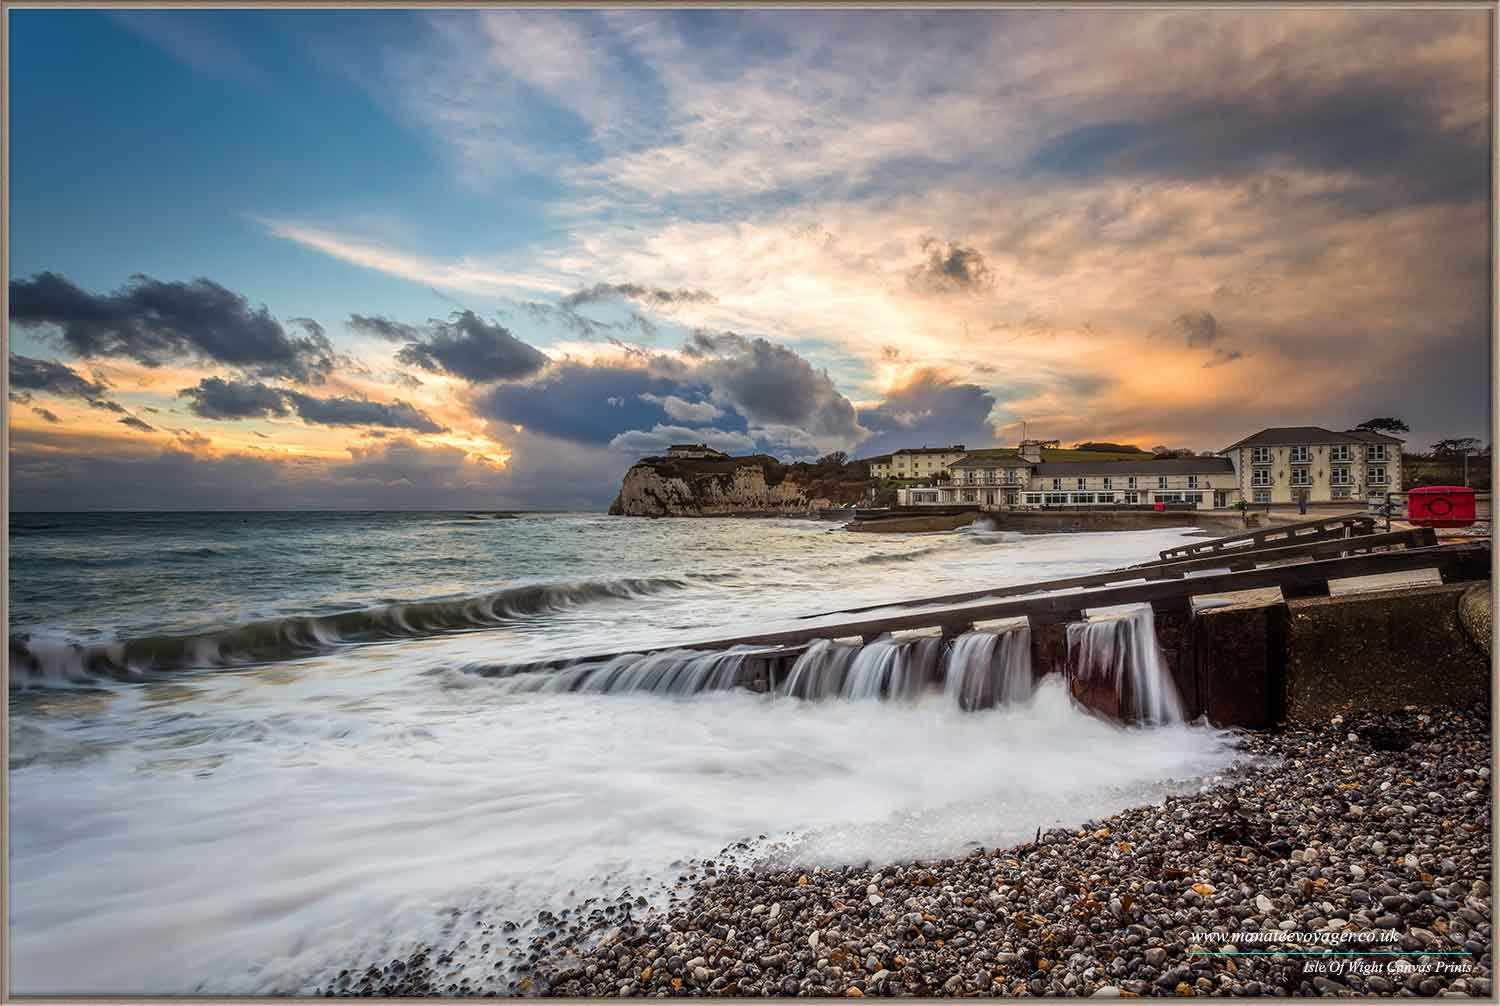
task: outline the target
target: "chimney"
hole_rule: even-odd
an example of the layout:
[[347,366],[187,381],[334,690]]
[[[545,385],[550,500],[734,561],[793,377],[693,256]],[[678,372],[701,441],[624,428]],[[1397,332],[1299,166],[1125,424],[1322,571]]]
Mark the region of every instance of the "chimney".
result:
[[1041,463],[1042,459],[1040,441],[1034,440],[1024,440],[1020,442],[1019,454],[1022,459],[1029,463],[1036,464]]

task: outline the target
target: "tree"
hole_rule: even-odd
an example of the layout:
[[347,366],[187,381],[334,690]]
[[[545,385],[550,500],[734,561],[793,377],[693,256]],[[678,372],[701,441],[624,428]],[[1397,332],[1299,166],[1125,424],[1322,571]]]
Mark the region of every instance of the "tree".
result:
[[1470,437],[1461,437],[1441,440],[1432,445],[1431,451],[1434,457],[1445,457],[1450,458],[1459,457],[1466,454],[1475,454],[1479,452],[1480,442],[1478,438]]
[[827,467],[841,467],[847,463],[848,459],[847,453],[843,451],[835,451],[820,457],[817,464]]
[[1354,430],[1389,434],[1404,433],[1409,433],[1409,426],[1403,421],[1394,417],[1377,417],[1363,422],[1354,428]]

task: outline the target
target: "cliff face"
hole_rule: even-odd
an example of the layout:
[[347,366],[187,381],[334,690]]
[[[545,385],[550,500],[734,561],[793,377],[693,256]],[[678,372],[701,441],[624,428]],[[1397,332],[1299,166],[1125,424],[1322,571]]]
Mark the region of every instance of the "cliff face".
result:
[[857,500],[863,486],[809,477],[815,466],[783,464],[768,456],[758,455],[748,457],[692,460],[646,458],[626,472],[619,495],[610,509],[611,514],[633,516],[718,516],[808,513],[819,508]]

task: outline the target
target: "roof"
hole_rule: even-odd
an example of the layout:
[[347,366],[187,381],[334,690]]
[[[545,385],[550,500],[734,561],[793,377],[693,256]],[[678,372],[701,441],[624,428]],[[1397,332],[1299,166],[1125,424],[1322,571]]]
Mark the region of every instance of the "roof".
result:
[[949,446],[941,447],[902,448],[894,452],[894,454],[944,454],[958,452],[964,452],[965,447],[961,444]]
[[1382,434],[1366,431],[1354,431],[1336,432],[1313,426],[1268,428],[1241,440],[1223,449],[1220,454],[1244,447],[1269,446],[1293,446],[1326,444],[1365,443],[1384,443],[1401,444],[1402,440]]
[[1033,466],[1037,476],[1049,476],[1162,475],[1210,474],[1232,473],[1234,469],[1231,460],[1222,456],[1184,458],[1149,458],[1138,461],[1060,462],[1046,462]]
[[990,467],[1006,463],[1027,464],[1016,449],[997,448],[969,451],[964,458],[953,464],[951,468],[967,468]]
[[881,464],[890,463],[892,456],[891,454],[885,454],[855,460],[870,464]]

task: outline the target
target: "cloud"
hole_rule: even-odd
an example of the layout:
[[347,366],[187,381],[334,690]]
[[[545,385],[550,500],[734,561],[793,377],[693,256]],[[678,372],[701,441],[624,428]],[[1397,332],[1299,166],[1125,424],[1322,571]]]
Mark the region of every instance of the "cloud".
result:
[[937,293],[961,292],[968,293],[987,289],[993,285],[994,277],[982,254],[975,249],[952,242],[945,242],[929,237],[922,240],[921,246],[928,258],[909,273],[909,282],[914,289]]
[[696,362],[695,372],[712,385],[715,399],[729,403],[753,424],[780,424],[799,427],[814,436],[842,438],[849,442],[863,435],[851,402],[835,388],[826,370],[818,370],[794,350],[761,337],[746,337],[731,332],[715,334],[698,331],[684,349]]
[[561,305],[567,308],[575,308],[585,304],[616,299],[627,299],[643,302],[654,307],[663,307],[685,303],[712,303],[715,299],[708,291],[683,289],[671,290],[631,283],[617,284],[600,283],[569,295],[561,300]]
[[398,361],[433,372],[450,374],[475,384],[522,378],[535,374],[547,365],[549,359],[544,353],[514,337],[509,330],[496,323],[486,322],[469,310],[453,312],[449,321],[430,320],[421,338],[407,343],[396,353]]
[[1180,313],[1173,321],[1174,328],[1183,336],[1188,347],[1197,348],[1208,347],[1217,341],[1223,333],[1221,327],[1214,315],[1206,311]]
[[995,436],[989,417],[996,404],[994,394],[978,385],[959,381],[933,370],[916,371],[904,384],[892,389],[878,405],[859,410],[859,422],[876,433],[859,447],[862,454],[879,454],[905,446],[941,446],[962,443],[969,447],[985,446],[994,442]]
[[352,330],[387,340],[399,342],[419,340],[423,332],[416,326],[395,321],[382,316],[367,316],[355,313],[350,315],[347,325]]
[[24,404],[30,403],[32,392],[82,400],[97,408],[120,410],[119,405],[104,399],[108,387],[100,381],[90,381],[66,365],[58,362],[11,354],[9,360],[9,393],[11,400]]
[[708,402],[690,402],[675,395],[659,396],[649,393],[639,396],[643,401],[658,405],[672,418],[684,422],[708,423],[724,415],[723,410]]
[[32,411],[47,422],[56,424],[61,422],[58,416],[46,408],[35,405],[31,405]]
[[155,432],[155,428],[139,418],[132,416],[125,416],[117,421],[121,424],[143,432]]
[[404,429],[422,433],[439,433],[447,430],[409,403],[399,400],[389,404],[348,397],[320,398],[289,390],[285,396],[299,416],[308,423],[335,426],[376,426],[394,429]]
[[256,382],[225,381],[219,378],[206,378],[194,387],[181,390],[178,394],[189,400],[189,411],[205,418],[227,420],[279,417],[293,412],[307,423],[330,426],[374,426],[425,433],[442,433],[446,429],[409,403],[399,400],[389,404],[348,397],[317,397],[294,390],[277,388]]
[[194,387],[181,390],[178,395],[188,399],[190,411],[204,418],[230,420],[288,415],[288,409],[283,391],[258,382],[228,381],[215,377],[203,379]]
[[[590,450],[529,435],[514,438],[521,453],[508,464],[447,445],[425,445],[398,435],[349,447],[342,457],[286,455],[262,449],[214,453],[205,437],[191,434],[177,437],[167,446],[141,439],[67,433],[43,428],[14,433],[11,455],[11,503],[18,510],[73,509],[103,505],[122,510],[259,509],[403,509],[516,507],[602,509],[613,496],[629,460],[604,450]],[[89,485],[89,499],[82,499],[76,487]]]
[[650,431],[632,430],[619,434],[610,441],[609,446],[612,450],[640,454],[663,454],[670,445],[676,443],[702,443],[729,454],[742,455],[756,451],[756,439],[744,433],[710,428],[690,428],[679,426],[657,424]]
[[13,323],[25,327],[52,327],[59,331],[63,347],[83,358],[121,357],[155,368],[170,360],[190,360],[225,365],[256,376],[319,383],[334,368],[334,354],[328,339],[317,329],[304,336],[291,336],[264,306],[254,310],[246,298],[202,277],[190,282],[163,282],[138,274],[113,294],[98,295],[85,291],[58,273],[43,272],[27,280],[10,281],[10,316]]

